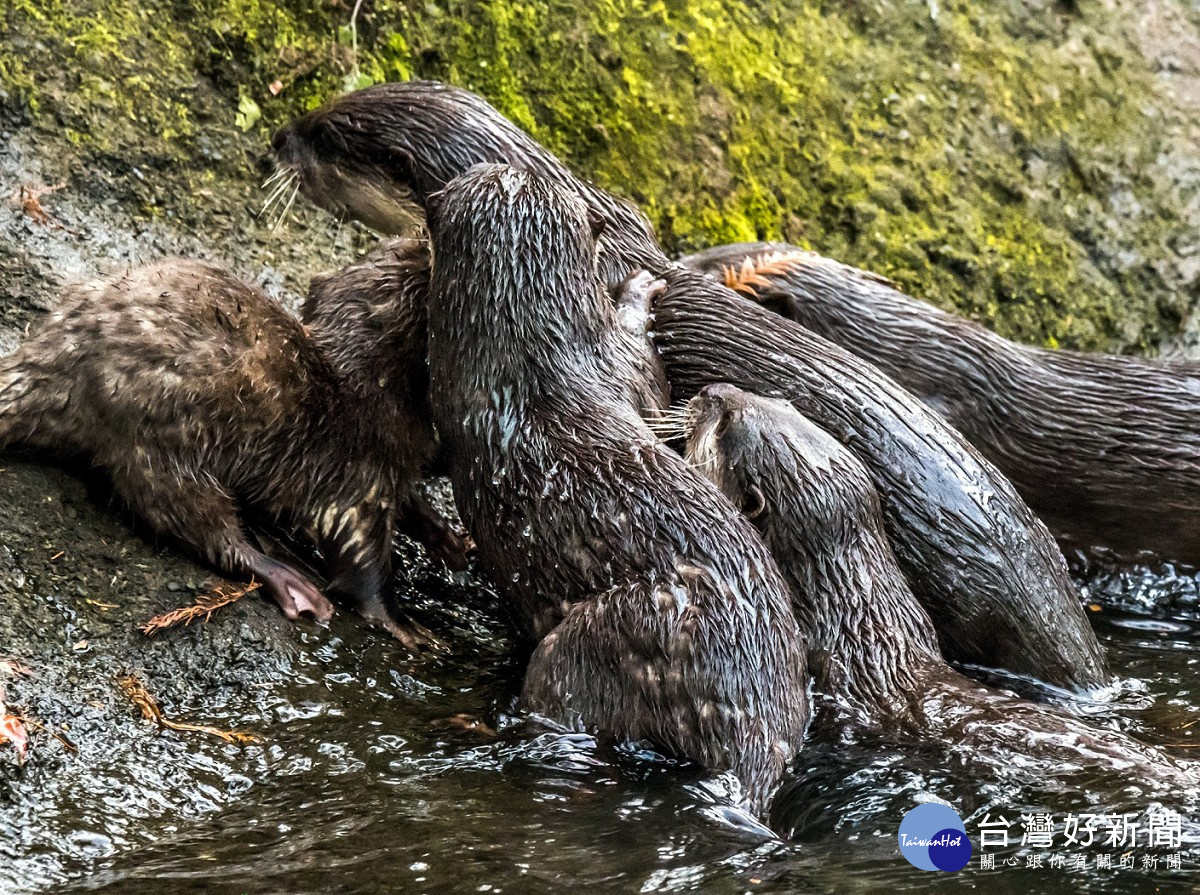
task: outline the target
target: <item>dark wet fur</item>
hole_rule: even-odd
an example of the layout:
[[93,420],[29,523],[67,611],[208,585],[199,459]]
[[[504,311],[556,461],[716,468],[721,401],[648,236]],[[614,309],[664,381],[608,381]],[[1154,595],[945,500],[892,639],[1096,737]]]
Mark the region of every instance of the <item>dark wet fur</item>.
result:
[[[577,190],[582,185],[558,160],[475,93],[435,81],[412,81],[378,85],[344,95],[278,130],[271,141],[277,164],[297,176],[304,196],[337,216],[356,218],[384,233],[405,233],[414,216],[422,217],[429,197],[476,163],[503,162],[538,174],[564,188]],[[616,288],[632,270],[660,257],[651,229],[634,205],[590,186],[594,220],[603,222],[605,230],[599,233],[601,275],[610,288]],[[370,192],[369,198],[357,193],[362,189]]]
[[761,810],[799,744],[807,717],[806,673],[784,582],[757,533],[711,484],[656,440],[629,399],[614,344],[615,312],[597,279],[594,245],[581,201],[549,182],[502,166],[484,166],[452,182],[429,211],[435,261],[430,300],[430,356],[435,417],[449,457],[456,501],[489,574],[541,642],[531,660],[522,698],[529,709],[571,726],[603,730],[623,739],[644,740],[711,770],[732,770],[742,783],[749,807]]
[[427,309],[430,264],[428,242],[415,239],[395,239],[386,241],[360,261],[334,272],[314,277],[301,311],[301,320],[320,335],[323,353],[338,370],[350,371],[361,381],[370,407],[396,440],[404,442],[404,463],[398,474],[402,489],[397,521],[400,531],[424,543],[453,569],[465,568],[467,545],[414,489],[408,487],[417,471],[429,470],[438,450],[429,401],[429,377],[427,359]]
[[[655,343],[665,364],[674,402],[688,399],[705,385],[730,379],[750,390],[783,394],[863,458],[884,500],[888,529],[907,575],[933,618],[945,653],[957,661],[1003,668],[1066,687],[1094,687],[1109,680],[1100,649],[1084,615],[1057,545],[1010,485],[960,435],[875,368],[808,331],[766,311],[710,279],[667,261],[636,207],[574,177],[562,164],[473,93],[444,85],[417,82],[391,85],[345,96],[286,130],[276,142],[280,161],[310,170],[354,164],[384,189],[393,176],[392,193],[419,201],[430,185],[459,172],[454,167],[464,159],[507,162],[549,175],[554,182],[576,188],[601,226],[599,265],[607,282],[618,282],[640,267],[666,274],[670,287],[653,301]],[[385,165],[391,151],[378,143],[402,145],[407,169]]]
[[710,383],[727,382],[752,392],[785,398],[853,451],[866,467],[882,497],[887,531],[908,581],[933,620],[944,655],[956,661],[1007,669],[1062,687],[1091,688],[1109,681],[1104,659],[1053,538],[1015,492],[1010,483],[953,430],[894,382],[835,345],[735,294],[699,273],[678,268],[666,272],[667,290],[655,304],[657,341],[677,398],[688,398]]
[[1121,772],[1124,782],[1167,790],[1200,782],[1194,765],[1176,761],[1154,747],[972,681],[950,668],[939,653],[933,624],[907,584],[886,537],[879,499],[868,472],[857,458],[783,400],[758,397],[725,385],[709,386],[690,402],[688,456],[730,499],[754,514],[754,520],[791,585],[797,619],[807,645],[814,688],[814,736],[819,739],[878,737],[901,743],[939,741],[959,753],[967,763],[980,760],[1002,765],[1026,759],[1045,762],[1055,774],[1090,768]]
[[1130,555],[1148,549],[1174,561],[1200,562],[1200,409],[1200,364],[1040,349],[1007,341],[978,325],[900,293],[886,280],[822,257],[781,244],[749,243],[711,249],[683,260],[687,266],[713,274],[761,253],[785,252],[797,257],[784,271],[763,273],[754,291],[765,306],[831,340],[881,369],[942,415],[1006,475],[1040,517],[1072,546],[1101,546]]
[[57,457],[86,459],[109,475],[117,493],[154,531],[177,540],[228,575],[258,577],[292,617],[307,610],[327,618],[329,607],[316,587],[293,569],[265,556],[246,540],[240,517],[244,507],[309,536],[325,557],[332,577],[329,592],[349,598],[363,614],[387,624],[394,616],[389,589],[394,506],[403,482],[410,485],[417,467],[400,419],[383,418],[369,395],[379,385],[347,374],[322,350],[323,334],[318,327],[312,336],[276,303],[216,265],[171,258],[71,292],[56,311],[10,356],[0,360],[0,445]]

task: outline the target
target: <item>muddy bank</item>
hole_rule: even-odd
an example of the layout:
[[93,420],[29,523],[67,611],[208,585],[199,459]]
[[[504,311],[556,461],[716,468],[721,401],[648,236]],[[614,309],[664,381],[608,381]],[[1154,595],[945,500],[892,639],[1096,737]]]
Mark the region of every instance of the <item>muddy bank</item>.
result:
[[[8,709],[64,735],[77,753],[42,731],[33,730],[28,757],[22,765],[11,746],[0,751],[0,891],[31,891],[69,879],[152,842],[168,841],[204,818],[237,803],[257,804],[250,790],[281,777],[339,772],[341,747],[325,742],[323,726],[351,713],[387,735],[398,754],[410,739],[436,749],[438,737],[474,736],[458,723],[438,723],[463,713],[492,719],[506,709],[519,684],[519,658],[510,661],[506,626],[490,593],[467,576],[451,577],[413,545],[404,545],[400,574],[410,606],[445,639],[452,652],[417,660],[348,614],[338,614],[329,628],[288,623],[271,602],[252,595],[221,611],[211,622],[146,637],[135,629],[153,615],[190,602],[219,579],[170,550],[157,548],[138,536],[80,480],[39,464],[6,462],[0,479],[0,632],[0,658],[18,661],[30,672],[6,678]],[[262,742],[238,747],[203,733],[164,731],[142,718],[116,679],[137,674],[171,719],[258,734]]]

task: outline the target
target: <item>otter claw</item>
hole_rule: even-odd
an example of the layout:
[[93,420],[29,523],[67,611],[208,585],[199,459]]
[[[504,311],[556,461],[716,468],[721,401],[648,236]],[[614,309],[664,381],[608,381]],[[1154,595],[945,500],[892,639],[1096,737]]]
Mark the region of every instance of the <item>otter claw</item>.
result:
[[394,638],[412,653],[417,653],[425,650],[440,651],[446,648],[444,643],[431,631],[423,625],[411,619],[400,621],[389,619],[380,622],[381,626]]

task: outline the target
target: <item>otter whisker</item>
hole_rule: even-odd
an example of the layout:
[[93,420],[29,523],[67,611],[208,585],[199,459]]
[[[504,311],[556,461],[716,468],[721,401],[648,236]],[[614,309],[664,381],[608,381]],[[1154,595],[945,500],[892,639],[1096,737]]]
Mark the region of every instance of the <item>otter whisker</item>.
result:
[[670,441],[686,437],[686,430],[680,426],[657,426],[649,423],[648,427],[653,434],[663,441]]
[[288,172],[287,169],[280,168],[264,185],[264,189],[269,188],[268,202],[277,198],[286,187],[291,178],[287,176]]
[[260,189],[267,190],[279,180],[285,176],[288,169],[276,164],[272,172],[262,184]]
[[288,195],[289,189],[292,189],[299,184],[293,180],[283,180],[278,186],[273,198],[273,208],[277,208],[281,204]]
[[[280,170],[285,176],[276,182],[260,213],[260,217],[265,216],[278,206],[290,188],[292,192],[291,200],[295,198],[295,193],[299,190],[300,184],[298,175],[294,172],[284,169]],[[272,227],[278,226],[279,220]]]
[[667,408],[660,408],[654,407],[645,409],[646,413],[661,419],[687,419],[689,412],[686,404],[678,404]]
[[680,404],[665,408],[648,408],[644,410],[646,424],[654,433],[664,440],[672,440],[685,437],[688,431],[690,420],[690,414],[686,404]]
[[275,184],[271,192],[265,201],[259,215],[261,217],[267,215],[278,202],[286,190],[289,184],[288,180],[281,180]]
[[294,180],[294,187],[279,217],[271,229],[275,230],[288,218],[292,207],[300,189],[299,178]]

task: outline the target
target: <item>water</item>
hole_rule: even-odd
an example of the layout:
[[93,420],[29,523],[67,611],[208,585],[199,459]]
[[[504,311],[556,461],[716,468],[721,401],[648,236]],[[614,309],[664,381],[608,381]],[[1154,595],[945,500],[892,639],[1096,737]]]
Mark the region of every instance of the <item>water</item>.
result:
[[[1019,840],[1018,815],[1036,810],[1054,813],[1059,825],[1066,811],[1145,810],[1153,806],[1112,778],[1065,779],[1029,775],[1015,760],[1011,769],[947,763],[943,749],[901,751],[865,745],[807,749],[791,787],[793,842],[766,841],[737,824],[694,771],[658,756],[632,753],[584,736],[548,732],[512,715],[524,655],[511,638],[497,599],[475,582],[444,577],[418,597],[449,652],[409,663],[383,638],[314,629],[305,632],[285,689],[264,686],[264,696],[202,705],[208,722],[261,731],[264,745],[240,749],[194,735],[164,734],[154,741],[170,755],[174,771],[115,759],[107,774],[80,777],[75,801],[58,798],[47,815],[30,810],[19,819],[31,830],[6,878],[19,891],[154,893],[555,892],[867,892],[955,887],[983,892],[1198,891],[1196,823],[1185,821],[1181,870],[1142,870],[1141,859],[1152,852],[1138,844],[1135,870],[1095,869],[1095,854],[1108,851],[1116,867],[1122,849],[1092,849],[1087,870],[1069,869],[1084,849],[1057,847],[1068,869],[1026,869],[1031,849],[999,850],[995,870],[980,870],[978,852],[963,872],[933,874],[913,869],[897,854],[896,829],[906,810],[933,796],[959,807],[976,848],[983,815],[1006,814]],[[1112,707],[1071,706],[1187,755],[1200,743],[1200,587],[1195,576],[1170,568],[1114,568],[1091,562],[1078,570],[1099,633],[1117,669],[1130,679]]]

